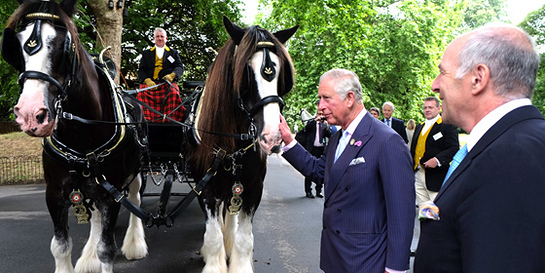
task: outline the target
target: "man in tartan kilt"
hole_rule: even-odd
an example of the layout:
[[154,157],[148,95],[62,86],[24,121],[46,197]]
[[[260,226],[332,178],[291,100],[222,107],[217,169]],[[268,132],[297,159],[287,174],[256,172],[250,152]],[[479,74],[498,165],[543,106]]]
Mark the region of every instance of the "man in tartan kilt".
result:
[[138,93],[137,98],[164,115],[159,115],[144,107],[143,112],[146,119],[153,122],[168,122],[167,116],[175,120],[182,121],[184,116],[185,107],[183,107],[178,85],[176,83],[185,70],[181,61],[178,51],[166,46],[167,35],[165,30],[161,28],[156,28],[154,32],[154,38],[155,46],[142,52],[142,57],[138,71],[138,75],[141,89],[155,86],[166,81],[166,84],[161,85]]

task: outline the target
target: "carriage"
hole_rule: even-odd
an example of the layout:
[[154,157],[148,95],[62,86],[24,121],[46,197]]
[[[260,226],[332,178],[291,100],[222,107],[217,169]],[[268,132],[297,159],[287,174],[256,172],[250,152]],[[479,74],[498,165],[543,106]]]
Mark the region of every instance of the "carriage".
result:
[[[191,111],[186,121],[170,124],[145,123],[142,113],[142,104],[124,92],[113,82],[103,58],[94,61],[81,45],[72,17],[76,5],[75,0],[64,0],[60,3],[50,0],[26,0],[12,15],[2,36],[1,54],[3,58],[19,72],[20,97],[14,111],[22,130],[31,136],[44,138],[43,165],[46,183],[46,201],[54,227],[50,248],[55,260],[56,272],[112,272],[114,258],[117,252],[114,234],[118,213],[122,205],[131,212],[121,251],[128,260],[145,258],[148,253],[143,226],[171,226],[176,218],[195,196],[199,196],[206,220],[201,254],[205,263],[204,272],[253,272],[252,259],[253,243],[252,220],[261,200],[267,155],[278,151],[281,140],[279,128],[283,97],[293,86],[293,68],[290,57],[283,45],[296,31],[297,27],[272,33],[255,25],[242,29],[224,17],[225,28],[231,37],[221,49],[210,69],[205,88],[200,83],[185,86],[199,91],[185,99]],[[72,241],[68,232],[68,212],[71,207],[80,223],[90,223],[90,236],[74,269],[71,261]],[[163,185],[160,205],[155,214],[140,209],[142,191],[150,182]],[[189,184],[190,191],[179,194],[184,198],[170,211],[167,206],[174,180]],[[161,178],[149,174],[160,172]]]
[[[195,108],[204,88],[205,81],[183,81],[180,90],[175,90],[175,86],[170,85],[169,90],[181,98],[179,107],[187,108],[183,122],[169,118],[169,113],[153,108],[141,101],[136,101],[143,107],[155,112],[163,114],[163,122],[154,122],[150,119],[146,123],[147,136],[145,141],[147,144],[141,164],[142,184],[140,190],[142,197],[159,197],[159,203],[157,209],[145,223],[147,227],[164,225],[168,227],[173,225],[175,219],[183,210],[199,194],[190,194],[197,184],[192,175],[188,161],[190,146],[197,144],[192,131]],[[174,207],[168,207],[171,196],[182,197]],[[185,185],[184,190],[172,191],[175,182]],[[123,91],[130,95],[141,91],[137,89]],[[146,191],[147,187],[157,187],[161,191]],[[204,210],[203,198],[198,198],[200,206]]]

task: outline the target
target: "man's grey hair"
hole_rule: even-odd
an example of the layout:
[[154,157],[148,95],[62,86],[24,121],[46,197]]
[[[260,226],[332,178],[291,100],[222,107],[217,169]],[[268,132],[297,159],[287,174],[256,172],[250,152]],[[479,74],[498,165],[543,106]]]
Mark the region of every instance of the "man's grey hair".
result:
[[[467,41],[461,50],[458,57],[458,63],[459,67],[454,78],[462,78],[479,64],[485,64],[490,70],[490,78],[496,89],[496,94],[510,99],[519,98],[532,98],[537,72],[539,67],[540,57],[535,48],[535,42],[526,32],[521,29],[505,24],[498,24],[496,23],[479,28],[475,32]],[[516,38],[511,35],[505,35],[505,31],[498,31],[498,27],[510,27],[518,30],[522,33]]]
[[167,36],[167,34],[165,29],[159,27],[155,28],[154,33],[155,36],[155,33],[159,32],[159,31],[163,33],[166,38]]
[[320,83],[325,79],[336,79],[335,83],[334,90],[342,99],[345,99],[349,91],[353,92],[355,96],[355,100],[362,103],[362,87],[359,81],[359,77],[352,71],[345,69],[333,69],[326,72],[320,77],[319,82]]
[[392,109],[393,112],[395,109],[395,107],[393,103],[389,101],[385,102],[382,106],[382,108],[385,108],[383,107],[387,105],[390,106]]

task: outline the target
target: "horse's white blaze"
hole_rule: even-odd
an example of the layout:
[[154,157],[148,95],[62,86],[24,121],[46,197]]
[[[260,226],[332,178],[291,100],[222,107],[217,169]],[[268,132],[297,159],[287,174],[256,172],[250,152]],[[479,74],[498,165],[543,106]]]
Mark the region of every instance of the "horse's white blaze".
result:
[[253,265],[252,256],[253,252],[254,238],[252,230],[252,225],[251,218],[243,212],[241,212],[235,217],[235,221],[238,220],[238,224],[236,225],[236,229],[234,239],[234,243],[231,254],[230,259],[229,272],[234,273],[253,273]]
[[[281,144],[281,137],[279,129],[280,119],[280,105],[277,103],[268,103],[263,108],[263,113],[264,127],[260,137],[262,137],[260,144],[265,151],[270,152],[273,147]],[[263,51],[257,51],[251,58],[249,62],[254,72],[260,97],[264,98],[268,96],[278,96],[278,76],[280,68],[279,65],[279,58],[271,52],[269,53],[271,60],[274,64],[277,72],[274,79],[269,82],[262,77],[260,71],[263,60]]]
[[203,269],[202,273],[227,273],[226,252],[225,254],[223,235],[221,225],[216,215],[212,215],[210,210],[207,207],[206,211],[207,215],[207,219],[204,237],[203,241],[203,245],[201,249],[201,254],[205,263],[205,267]]
[[51,242],[50,247],[51,252],[54,257],[56,266],[55,273],[74,273],[74,269],[71,260],[72,244],[72,240],[69,236],[66,242],[59,241],[54,236]]
[[98,257],[97,250],[97,246],[99,241],[101,237],[102,230],[101,215],[100,211],[95,207],[92,213],[90,221],[90,234],[86,244],[83,249],[80,257],[76,263],[75,269],[76,273],[95,272],[100,272],[101,268],[101,263]]
[[[129,226],[125,235],[122,248],[121,247],[122,252],[128,260],[137,259],[141,259],[147,256],[148,252],[147,245],[145,241],[145,235],[142,222],[138,217],[131,213],[129,220]],[[136,205],[140,207],[141,201],[139,190],[141,185],[141,177],[139,173],[130,186],[128,198],[132,202]]]
[[[23,83],[22,92],[17,104],[14,108],[14,112],[17,117],[16,121],[20,124],[22,130],[31,135],[38,136],[48,136],[53,132],[55,125],[54,120],[50,120],[47,111],[48,92],[49,82],[33,79],[28,79]],[[23,49],[23,56],[25,63],[25,70],[30,71],[38,71],[49,75],[51,70],[50,63],[51,49],[48,45],[55,36],[57,31],[49,24],[44,23],[41,30],[42,34],[41,38],[43,43],[42,48],[36,53],[30,56]],[[22,48],[30,36],[34,27],[34,23],[26,27],[25,30],[17,34],[19,40]],[[45,118],[37,118],[45,114]]]

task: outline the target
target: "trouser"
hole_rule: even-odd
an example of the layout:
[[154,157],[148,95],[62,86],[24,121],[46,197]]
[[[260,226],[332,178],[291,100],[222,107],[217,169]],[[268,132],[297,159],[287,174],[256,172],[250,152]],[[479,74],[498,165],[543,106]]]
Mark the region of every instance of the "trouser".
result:
[[[318,158],[322,155],[324,151],[324,147],[319,147],[313,146],[312,150],[310,152],[312,155]],[[305,192],[307,193],[311,192],[312,181],[310,178],[306,177],[305,178]],[[316,185],[315,188],[317,194],[322,192],[323,183],[321,183],[314,181]]]
[[423,203],[427,201],[433,201],[438,193],[439,192],[429,191],[426,186],[425,176],[425,172],[424,168],[419,168],[415,173],[415,181],[416,201],[416,205],[419,206]]

